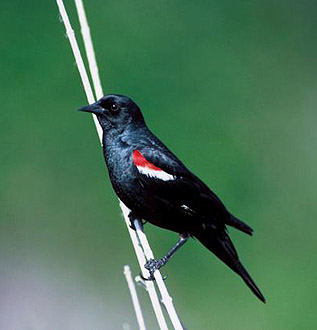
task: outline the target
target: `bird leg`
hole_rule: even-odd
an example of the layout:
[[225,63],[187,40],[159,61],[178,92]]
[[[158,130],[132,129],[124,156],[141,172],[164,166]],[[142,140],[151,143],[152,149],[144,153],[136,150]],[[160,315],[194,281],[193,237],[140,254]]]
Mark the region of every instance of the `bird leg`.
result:
[[138,219],[131,211],[128,216],[130,221],[130,228],[134,230],[136,230],[135,224],[134,222],[135,220],[139,221],[141,227],[143,230],[143,226],[148,222],[142,219]]
[[186,243],[189,237],[189,234],[185,233],[181,234],[179,239],[177,242],[167,254],[160,259],[152,259],[148,260],[144,267],[149,271],[150,275],[149,281],[150,280],[154,280],[154,275],[153,277],[154,272],[164,266],[173,255],[178,250]]

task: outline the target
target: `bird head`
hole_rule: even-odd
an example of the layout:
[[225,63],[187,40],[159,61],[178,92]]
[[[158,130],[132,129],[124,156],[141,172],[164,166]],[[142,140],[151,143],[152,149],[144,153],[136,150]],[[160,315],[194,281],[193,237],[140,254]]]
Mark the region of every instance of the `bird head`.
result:
[[124,130],[125,127],[133,125],[133,126],[144,125],[144,119],[140,110],[136,103],[133,100],[126,96],[115,94],[108,94],[96,102],[92,104],[83,107],[78,110],[92,113],[97,116],[98,120],[104,131],[115,129]]

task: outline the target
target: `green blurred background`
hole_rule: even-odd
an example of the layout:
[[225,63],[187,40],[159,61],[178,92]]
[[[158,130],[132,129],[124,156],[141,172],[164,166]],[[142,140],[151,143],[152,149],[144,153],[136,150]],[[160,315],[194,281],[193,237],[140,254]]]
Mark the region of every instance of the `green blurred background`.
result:
[[[317,238],[317,211],[316,204],[317,174],[316,139],[317,37],[317,1],[110,1],[94,0],[85,3],[90,24],[105,92],[128,94],[140,105],[151,129],[199,176],[216,191],[233,213],[255,228],[255,236],[251,238],[230,229],[243,261],[267,298],[266,306],[257,301],[241,280],[196,241],[189,242],[162,272],[169,276],[166,282],[182,320],[188,329],[317,329]],[[60,22],[55,1],[2,0],[1,5],[1,114],[0,299],[0,329],[119,329],[127,322],[132,330],[137,328],[128,290],[122,273],[124,264],[130,264],[135,275],[139,272],[131,243],[107,175],[93,122],[89,116],[74,110],[87,103],[63,26]],[[156,255],[162,256],[177,239],[175,234],[146,225],[146,231]],[[146,292],[138,288],[148,329],[158,329]],[[80,36],[73,1],[65,1],[78,37]]]

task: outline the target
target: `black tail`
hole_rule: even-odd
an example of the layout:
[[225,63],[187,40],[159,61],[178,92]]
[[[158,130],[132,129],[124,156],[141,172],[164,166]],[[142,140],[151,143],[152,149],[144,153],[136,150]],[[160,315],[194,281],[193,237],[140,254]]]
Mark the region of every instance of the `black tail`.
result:
[[226,220],[225,221],[226,224],[235,228],[251,236],[252,236],[253,232],[253,229],[246,224],[242,221],[232,215],[229,216],[231,217]]
[[238,256],[233,244],[230,239],[226,232],[224,230],[219,236],[219,231],[216,236],[216,234],[210,230],[206,230],[194,235],[202,244],[212,252],[221,260],[235,272],[241,277],[246,284],[257,297],[263,302],[265,302],[265,299],[260,290],[250,276],[244,267],[239,260]]

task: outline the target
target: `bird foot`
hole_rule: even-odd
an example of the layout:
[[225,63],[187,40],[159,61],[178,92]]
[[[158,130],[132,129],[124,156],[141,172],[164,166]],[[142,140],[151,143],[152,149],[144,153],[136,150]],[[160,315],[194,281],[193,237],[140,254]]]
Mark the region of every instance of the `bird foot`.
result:
[[[154,276],[154,272],[162,267],[166,264],[167,260],[167,258],[165,257],[162,258],[157,260],[156,259],[152,259],[148,260],[144,266],[149,272],[150,273],[150,277],[146,280],[155,280]],[[165,280],[167,278],[166,275],[163,279]]]
[[[129,217],[130,221],[130,225],[129,225],[132,230],[136,231],[136,227],[135,226],[134,221],[136,218],[132,212],[131,212],[128,217]],[[148,222],[146,221],[141,219],[140,222],[142,227]]]
[[[140,273],[140,278],[144,281],[155,281],[155,279],[154,275],[151,275],[151,276],[147,278],[145,277],[141,274]],[[166,275],[164,276],[162,276],[163,281],[164,281],[169,277]]]

